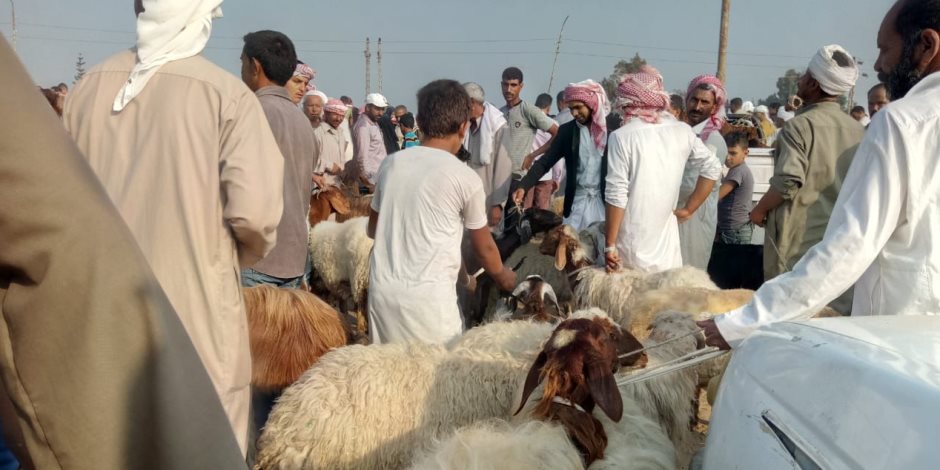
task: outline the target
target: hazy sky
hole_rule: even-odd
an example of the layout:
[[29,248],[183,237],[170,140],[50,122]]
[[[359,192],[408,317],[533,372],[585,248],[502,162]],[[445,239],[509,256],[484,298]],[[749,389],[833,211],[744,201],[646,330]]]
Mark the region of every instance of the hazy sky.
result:
[[[552,94],[568,83],[588,78],[600,79],[611,73],[613,63],[637,52],[663,73],[668,90],[683,89],[695,74],[715,73],[721,0],[664,0],[640,2],[631,0],[551,0],[399,1],[244,0],[223,2],[224,18],[215,21],[212,37],[204,54],[211,60],[237,75],[243,33],[263,29],[281,30],[294,40],[300,58],[317,69],[316,85],[332,97],[348,95],[361,104],[365,91],[363,44],[367,35],[373,39],[372,88],[379,91],[375,50],[377,37],[383,37],[383,93],[394,103],[414,104],[414,91],[436,77],[480,82],[492,102],[502,104],[498,86],[501,69],[514,64],[525,72],[524,99],[531,101],[548,87],[558,32],[565,15],[570,15],[561,47]],[[894,0],[732,0],[727,83],[730,95],[753,100],[776,92],[775,81],[788,68],[804,69],[813,53],[824,44],[840,43],[863,62],[862,69],[869,77],[859,79],[860,95],[876,82],[872,67],[877,56],[875,41],[880,21]],[[78,52],[84,54],[89,67],[135,41],[132,0],[14,0],[17,18],[18,52],[36,82],[48,87],[62,81],[71,84]],[[0,30],[11,39],[9,0],[0,2]]]

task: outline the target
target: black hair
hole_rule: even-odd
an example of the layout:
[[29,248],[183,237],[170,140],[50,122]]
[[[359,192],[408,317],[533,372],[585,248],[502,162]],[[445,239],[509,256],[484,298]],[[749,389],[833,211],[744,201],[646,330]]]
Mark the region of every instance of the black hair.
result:
[[457,81],[445,79],[440,79],[429,83],[420,89],[417,94],[417,104],[418,108],[417,123],[427,137],[436,138],[441,138],[457,133],[462,125],[470,119],[471,100],[463,86]]
[[524,81],[523,76],[523,72],[518,68],[513,66],[507,68],[503,71],[501,76],[502,80],[506,81],[513,80],[517,80],[521,83]]
[[778,101],[774,101],[772,102],[771,102],[767,105],[769,109],[778,109],[781,107],[781,103],[777,102]]
[[747,133],[738,131],[729,133],[725,137],[725,141],[728,148],[734,147],[736,146],[742,149],[749,149],[749,137]]
[[685,99],[681,95],[677,94],[671,94],[670,97],[670,103],[671,107],[678,110],[683,111],[685,110]]
[[886,86],[882,83],[878,83],[870,89],[868,91],[867,95],[869,96],[874,92],[880,88],[885,90],[886,96],[888,96],[888,91]]
[[344,104],[351,105],[353,102],[351,98],[345,95],[343,95],[340,97],[340,101],[344,103]]
[[565,91],[564,89],[560,91],[559,91],[556,96],[556,101],[559,102],[564,102],[565,100]]
[[287,36],[277,31],[264,30],[255,32],[244,35],[244,43],[243,54],[249,59],[258,60],[267,79],[283,87],[292,76],[298,63],[296,52],[293,44]]
[[399,123],[403,126],[411,129],[415,129],[415,119],[413,113],[407,112],[398,118]]
[[735,97],[737,98],[730,99],[729,106],[738,107],[743,106],[743,100],[740,98]]
[[542,93],[537,96],[535,103],[535,107],[542,109],[551,107],[553,101],[551,95],[546,93]]
[[868,114],[867,113],[864,107],[859,105],[857,105],[851,109],[850,113],[855,113],[860,112],[864,114]]
[[924,29],[932,29],[940,31],[940,1],[936,0],[901,0],[904,2],[900,6],[895,24],[896,30],[905,41],[911,41],[918,37]]

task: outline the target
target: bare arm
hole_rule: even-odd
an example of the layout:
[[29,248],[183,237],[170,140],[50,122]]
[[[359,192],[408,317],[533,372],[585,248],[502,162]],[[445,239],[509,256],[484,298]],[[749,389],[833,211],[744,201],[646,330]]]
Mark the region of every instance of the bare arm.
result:
[[752,222],[760,226],[764,225],[768,212],[782,205],[785,200],[780,192],[775,188],[771,186],[758,203],[756,207],[751,211],[750,218]]
[[471,242],[473,248],[485,271],[497,284],[503,291],[512,291],[515,286],[516,276],[514,272],[504,266],[490,230],[486,227],[477,229],[469,230]]
[[[551,133],[551,138],[547,142],[525,157],[523,164],[523,168],[526,169],[532,165],[534,158],[544,154],[549,150],[557,135],[559,125],[555,124],[545,132]],[[550,168],[549,164],[548,168]]]
[[723,199],[729,194],[738,186],[736,182],[731,181],[727,181],[720,186],[719,191],[719,200]]
[[625,209],[611,204],[606,204],[606,244],[605,251],[607,268],[608,272],[619,271],[621,261],[616,246],[620,229],[625,213]]
[[686,222],[709,196],[716,181],[700,176],[697,181],[695,188],[683,208],[678,209],[674,212],[680,224]]

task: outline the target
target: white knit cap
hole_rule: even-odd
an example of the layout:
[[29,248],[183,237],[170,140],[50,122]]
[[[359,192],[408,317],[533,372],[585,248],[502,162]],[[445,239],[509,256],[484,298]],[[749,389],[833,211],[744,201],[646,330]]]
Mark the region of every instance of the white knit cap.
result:
[[[810,62],[808,70],[811,75],[828,95],[840,96],[846,93],[855,85],[859,72],[852,55],[840,45],[829,45],[820,49]],[[839,65],[833,58],[834,52],[843,52],[851,61],[851,65],[844,67]]]
[[382,94],[376,93],[372,93],[367,95],[366,100],[366,104],[370,104],[379,108],[386,108],[389,106],[386,98]]

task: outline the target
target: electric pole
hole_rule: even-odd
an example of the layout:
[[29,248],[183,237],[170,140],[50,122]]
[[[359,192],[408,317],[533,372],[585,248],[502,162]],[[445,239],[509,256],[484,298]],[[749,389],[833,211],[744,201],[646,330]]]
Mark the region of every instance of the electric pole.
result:
[[553,82],[555,71],[560,50],[562,42],[563,32],[565,25],[569,18],[569,16],[566,16],[565,20],[564,20],[560,30],[556,45],[554,60],[551,74],[547,92],[550,94]]
[[726,62],[728,38],[730,10],[730,0],[722,0],[721,20],[720,31],[719,47],[717,73],[717,78],[724,84],[726,80]]
[[8,0],[10,1],[11,9],[12,36],[12,47],[15,53],[17,45],[17,30],[16,23],[15,6],[13,0]]
[[366,42],[364,54],[365,56],[365,94],[368,95],[371,91],[371,61],[370,42],[370,38],[366,37]]
[[377,54],[377,64],[378,68],[377,72],[378,84],[378,93],[382,93],[383,74],[382,67],[382,39],[380,36],[378,39]]

